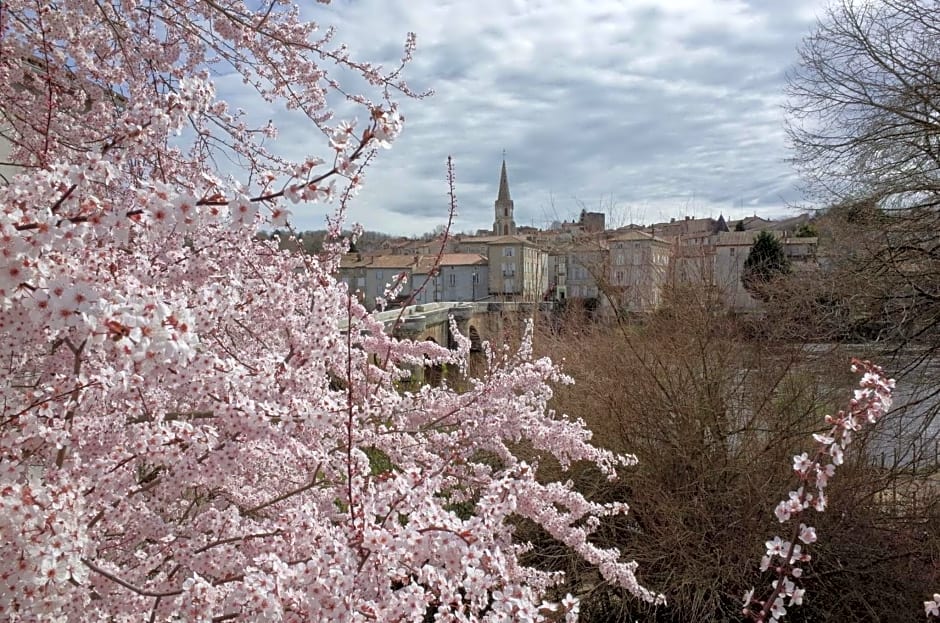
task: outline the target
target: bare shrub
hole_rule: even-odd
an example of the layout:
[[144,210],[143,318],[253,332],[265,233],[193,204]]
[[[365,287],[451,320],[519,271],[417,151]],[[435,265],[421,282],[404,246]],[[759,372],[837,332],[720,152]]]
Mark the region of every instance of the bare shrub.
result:
[[[669,605],[655,609],[636,604],[570,555],[566,548],[529,525],[520,525],[519,535],[536,543],[529,557],[545,567],[568,573],[567,590],[582,597],[581,613],[585,621],[741,621],[742,596],[749,587],[770,582],[757,568],[765,540],[780,529],[772,512],[781,495],[792,487],[792,456],[805,450],[813,433],[823,429],[823,417],[844,402],[853,379],[848,372],[848,358],[837,349],[811,348],[771,337],[787,332],[769,327],[763,338],[723,310],[714,292],[689,286],[671,291],[663,309],[643,325],[601,326],[574,315],[562,329],[539,336],[538,346],[563,363],[577,384],[558,389],[554,401],[559,410],[584,419],[595,434],[595,443],[615,451],[635,453],[640,464],[623,471],[620,480],[611,483],[586,466],[571,475],[579,490],[598,502],[625,501],[631,504],[630,516],[603,523],[596,535],[599,544],[617,544],[638,562],[645,583],[669,587]],[[886,504],[885,494],[898,484],[901,471],[871,463],[871,440],[863,437],[830,489],[830,510],[816,521],[820,540],[805,574],[806,602],[789,620],[911,620],[921,609],[922,598],[939,580],[936,504],[921,504],[916,513],[898,513],[898,506]],[[553,465],[542,462],[543,476],[560,476]]]

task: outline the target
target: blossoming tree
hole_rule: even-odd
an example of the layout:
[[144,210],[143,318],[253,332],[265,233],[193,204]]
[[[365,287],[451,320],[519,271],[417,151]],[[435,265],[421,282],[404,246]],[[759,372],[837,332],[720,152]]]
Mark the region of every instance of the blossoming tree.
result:
[[[394,98],[416,96],[399,77],[415,46],[408,37],[400,67],[389,69],[354,60],[344,46],[281,0],[181,2],[5,0],[0,6],[0,132],[9,144],[14,171],[0,188],[0,485],[0,611],[10,620],[164,620],[417,621],[536,620],[574,617],[576,602],[541,602],[556,576],[523,566],[512,538],[510,516],[530,518],[599,567],[604,576],[652,602],[663,598],[637,584],[634,565],[587,539],[602,515],[625,512],[625,506],[592,504],[562,483],[542,484],[511,449],[521,441],[565,464],[592,460],[609,473],[632,460],[594,449],[583,426],[549,410],[550,383],[565,380],[549,361],[532,358],[530,350],[490,352],[488,373],[462,393],[428,386],[412,394],[395,389],[412,363],[466,361],[468,342],[455,352],[391,338],[332,277],[345,244],[339,239],[345,207],[361,182],[361,164],[398,135],[402,122]],[[259,126],[215,96],[212,75],[235,71],[265,105],[282,106],[304,116],[333,157],[291,161],[276,151],[276,127]],[[330,225],[338,241],[318,258],[287,252],[255,238],[258,228],[288,224],[292,207],[330,200],[337,206]],[[361,94],[342,89],[330,72],[364,78]],[[359,111],[337,120],[329,104],[336,100]],[[229,178],[214,167],[223,158],[239,165]]]

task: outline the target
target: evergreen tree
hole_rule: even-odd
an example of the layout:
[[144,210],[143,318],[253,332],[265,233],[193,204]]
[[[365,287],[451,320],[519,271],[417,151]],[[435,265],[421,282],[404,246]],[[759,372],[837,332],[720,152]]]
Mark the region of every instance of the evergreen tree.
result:
[[799,238],[804,237],[818,237],[819,233],[817,228],[814,224],[810,223],[802,223],[795,232],[795,236]]
[[786,256],[783,243],[771,233],[766,231],[761,231],[756,238],[745,261],[742,277],[742,282],[745,288],[753,295],[764,300],[770,298],[770,292],[766,286],[778,277],[790,273],[790,263]]

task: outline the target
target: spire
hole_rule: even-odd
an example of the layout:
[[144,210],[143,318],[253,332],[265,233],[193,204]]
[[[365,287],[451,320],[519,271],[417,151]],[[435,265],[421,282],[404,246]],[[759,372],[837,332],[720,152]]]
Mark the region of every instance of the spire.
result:
[[728,232],[729,229],[725,220],[723,217],[723,214],[720,214],[718,221],[714,224],[714,233],[724,232]]
[[513,202],[510,196],[505,156],[505,151],[504,149],[503,156],[498,194],[496,201],[494,202],[495,218],[493,229],[494,234],[499,236],[510,235],[515,235],[516,231],[516,227],[513,217]]
[[497,202],[502,203],[511,202],[505,158],[505,151],[504,153],[504,157],[502,164],[500,179]]

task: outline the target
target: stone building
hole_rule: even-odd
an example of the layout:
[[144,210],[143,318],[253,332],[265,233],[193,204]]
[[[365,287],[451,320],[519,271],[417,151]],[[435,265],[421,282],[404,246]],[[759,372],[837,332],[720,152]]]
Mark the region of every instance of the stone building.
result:
[[609,266],[609,252],[607,241],[603,239],[579,239],[563,247],[566,265],[565,270],[566,287],[565,292],[568,299],[585,300],[594,299],[597,303],[601,298],[601,288]]
[[606,220],[604,212],[589,212],[583,209],[582,210],[579,219],[579,225],[584,233],[600,233],[605,231],[606,227],[605,222]]
[[489,273],[489,293],[495,300],[512,301],[541,301],[548,291],[548,254],[532,241],[519,236],[505,236],[492,240],[488,245]]
[[623,311],[635,313],[643,313],[655,311],[660,305],[664,289],[666,285],[672,249],[672,245],[663,239],[648,233],[634,230],[620,233],[609,238],[609,273],[607,278],[610,286],[611,297],[615,299],[614,303]]
[[[715,289],[728,308],[736,312],[753,312],[760,309],[762,303],[752,296],[744,287],[741,279],[744,273],[744,264],[760,230],[722,232],[702,237],[690,237],[674,244],[673,253],[673,264],[676,277],[681,282],[704,285]],[[784,231],[771,231],[783,244],[784,250],[794,270],[804,271],[817,269],[816,256],[817,238],[795,237]]]
[[366,255],[350,253],[343,256],[338,276],[353,294],[357,296],[368,310],[375,309],[377,299],[383,298],[387,288],[401,283],[398,296],[384,303],[388,306],[396,306],[409,301],[415,304],[446,301],[453,302],[482,300],[488,297],[489,271],[488,260],[484,255],[469,253],[450,253],[427,255]]
[[489,268],[486,256],[474,253],[446,253],[439,257],[435,256],[423,257],[414,268],[411,276],[413,289],[420,289],[413,300],[416,305],[434,302],[469,302],[482,300],[488,298]]

